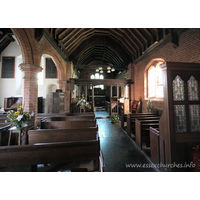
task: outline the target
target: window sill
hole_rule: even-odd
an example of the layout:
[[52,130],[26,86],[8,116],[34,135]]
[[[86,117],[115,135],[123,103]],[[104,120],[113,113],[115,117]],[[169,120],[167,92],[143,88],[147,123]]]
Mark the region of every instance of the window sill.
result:
[[164,98],[147,98],[144,100],[148,100],[147,101],[149,100],[154,101],[164,101]]

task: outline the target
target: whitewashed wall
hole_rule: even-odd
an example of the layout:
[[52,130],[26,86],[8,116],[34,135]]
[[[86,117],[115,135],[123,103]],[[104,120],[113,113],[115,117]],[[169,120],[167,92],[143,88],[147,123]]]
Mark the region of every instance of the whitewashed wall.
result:
[[[4,107],[4,97],[17,96],[23,96],[23,72],[19,69],[18,65],[22,63],[22,57],[20,48],[16,41],[9,44],[9,46],[1,53],[0,66],[0,107]],[[41,73],[41,84],[39,81],[38,88],[38,97],[43,97],[43,112],[48,113],[49,111],[49,92],[54,91],[59,87],[58,82],[57,84],[58,79],[45,79],[45,58],[50,56],[46,55],[42,55],[41,62],[40,66],[44,69]],[[11,79],[1,78],[2,68],[2,57],[4,56],[14,56],[15,58],[15,78]]]

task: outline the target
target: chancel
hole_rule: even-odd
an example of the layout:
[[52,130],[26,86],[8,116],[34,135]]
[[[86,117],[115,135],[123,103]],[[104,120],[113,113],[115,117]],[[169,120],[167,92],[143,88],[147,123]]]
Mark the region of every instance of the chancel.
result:
[[[200,92],[200,28],[16,28],[0,28],[0,171],[5,172],[11,171],[66,172],[176,172],[183,172],[200,171]],[[116,123],[111,123],[111,116],[116,116]]]

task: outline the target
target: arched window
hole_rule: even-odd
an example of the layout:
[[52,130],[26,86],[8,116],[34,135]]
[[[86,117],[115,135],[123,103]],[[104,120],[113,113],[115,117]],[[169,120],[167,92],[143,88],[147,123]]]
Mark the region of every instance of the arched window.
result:
[[[104,79],[104,77],[101,73],[101,76],[99,73],[95,73],[95,76],[93,73],[90,77],[90,79]],[[104,89],[104,85],[98,85],[94,86],[94,88],[99,88]]]
[[159,64],[164,63],[157,60],[153,62],[152,61],[150,65],[148,65],[145,71],[145,98],[162,98],[164,97],[163,88],[163,78],[162,71]]
[[92,76],[89,78],[94,79],[95,78],[94,75],[90,75]]

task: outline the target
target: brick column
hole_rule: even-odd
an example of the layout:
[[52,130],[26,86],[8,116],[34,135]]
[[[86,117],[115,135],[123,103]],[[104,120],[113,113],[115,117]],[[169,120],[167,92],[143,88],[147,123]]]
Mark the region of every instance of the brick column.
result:
[[[130,84],[129,87],[129,105],[130,111],[132,106],[133,100],[135,100],[135,84]],[[129,73],[129,79],[132,79],[133,83],[135,81],[134,74],[134,65],[135,64],[131,63],[128,65]],[[139,100],[138,98],[137,100]]]
[[33,111],[35,115],[31,123],[35,126],[33,127],[36,128],[37,126],[37,118],[38,92],[38,79],[37,74],[43,70],[43,68],[37,65],[25,63],[23,63],[19,65],[19,67],[24,73],[24,90],[23,99],[24,111],[26,111],[30,113]]
[[65,92],[65,85],[66,81],[64,80],[58,80],[57,82],[59,85],[59,89],[62,89],[62,92]]
[[73,63],[71,62],[67,62],[66,65],[66,74],[65,89],[65,112],[67,113],[71,112],[70,109],[71,96],[70,83],[70,78],[72,78],[73,70]]
[[70,110],[71,96],[70,83],[69,84],[66,80],[65,89],[65,112],[67,113],[72,112]]

